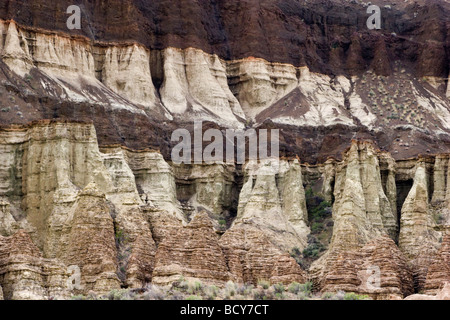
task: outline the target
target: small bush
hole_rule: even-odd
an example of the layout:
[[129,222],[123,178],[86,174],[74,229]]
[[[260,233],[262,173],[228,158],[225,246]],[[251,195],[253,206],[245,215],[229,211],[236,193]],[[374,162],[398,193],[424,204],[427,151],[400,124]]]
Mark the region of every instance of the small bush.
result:
[[369,296],[365,295],[359,295],[355,293],[351,292],[350,293],[346,293],[344,296],[344,300],[368,300],[369,298]]
[[256,300],[266,300],[264,299],[265,297],[265,291],[262,289],[261,288],[253,290],[252,295],[253,293],[253,299]]
[[147,285],[146,291],[143,295],[142,298],[145,300],[165,300],[166,297],[165,296],[164,292],[159,288],[153,285],[149,285],[148,287]]
[[273,286],[275,293],[283,293],[285,290],[285,288],[283,284],[281,283],[277,284],[273,285]]
[[110,300],[131,300],[134,298],[134,294],[125,289],[114,289],[109,292],[107,298]]
[[321,299],[324,300],[332,300],[334,296],[333,293],[327,292],[326,292],[322,294]]
[[237,290],[238,295],[245,296],[247,296],[251,294],[254,287],[252,286],[254,285],[247,285],[243,284],[238,287]]
[[259,280],[258,283],[258,285],[262,287],[264,289],[268,289],[270,286],[270,282],[265,280]]
[[199,281],[193,281],[195,282],[190,282],[188,285],[188,290],[187,290],[189,294],[199,294],[203,293],[203,284]]
[[297,295],[301,288],[301,286],[298,282],[294,282],[289,285],[288,290],[289,292]]
[[275,293],[275,298],[278,300],[283,300],[284,298],[284,294],[279,292]]
[[200,296],[195,295],[191,295],[187,297],[186,300],[202,300],[202,297]]
[[208,299],[209,300],[213,300],[217,297],[219,290],[216,286],[212,285],[213,286],[209,286],[204,290],[206,295]]
[[309,296],[310,296],[312,292],[312,288],[313,286],[312,282],[307,282],[304,284],[300,285],[300,291]]

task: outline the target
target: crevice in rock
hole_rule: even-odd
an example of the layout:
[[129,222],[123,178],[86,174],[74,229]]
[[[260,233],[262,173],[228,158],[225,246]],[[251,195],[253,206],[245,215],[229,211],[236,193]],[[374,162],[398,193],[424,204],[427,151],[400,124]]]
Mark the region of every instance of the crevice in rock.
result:
[[114,220],[114,227],[115,243],[117,250],[117,275],[121,283],[121,288],[127,288],[126,281],[126,276],[128,264],[129,256],[130,258],[132,248],[128,241],[128,238],[123,229],[120,229],[117,222]]
[[150,70],[152,81],[156,90],[159,95],[160,89],[164,81],[164,69],[163,52],[160,50],[152,50],[150,54]]
[[400,226],[401,212],[404,202],[410,191],[413,185],[413,179],[409,179],[407,180],[396,180],[397,200],[397,221],[398,229],[396,239],[397,239],[396,243],[398,244],[398,236],[400,232]]

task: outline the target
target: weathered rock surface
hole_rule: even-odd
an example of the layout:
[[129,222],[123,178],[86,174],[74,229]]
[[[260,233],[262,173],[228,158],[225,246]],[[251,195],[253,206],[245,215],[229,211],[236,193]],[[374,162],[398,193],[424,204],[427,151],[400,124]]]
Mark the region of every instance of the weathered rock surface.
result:
[[409,296],[404,299],[407,300],[450,300],[450,283],[448,282],[446,283],[445,283],[442,289],[438,291],[439,292],[435,295],[421,294],[414,294]]
[[244,223],[234,226],[223,235],[220,240],[220,244],[223,249],[224,254],[228,263],[229,269],[232,275],[232,280],[241,283],[250,283],[255,285],[261,280],[269,281],[272,283],[281,283],[288,284],[295,281],[301,283],[306,282],[307,278],[306,274],[297,263],[287,252],[280,250],[277,246],[272,243],[273,239],[267,236],[265,231],[258,228],[251,224]]
[[450,283],[450,235],[446,234],[442,241],[441,247],[439,251],[430,264],[428,268],[425,285],[425,289],[427,293],[432,294],[437,294],[442,287],[443,287],[445,283]]
[[114,239],[114,227],[113,220],[110,214],[110,209],[107,204],[105,195],[100,192],[94,183],[89,183],[80,193],[73,211],[70,232],[68,236],[68,241],[62,260],[69,266],[77,266],[80,270],[81,280],[79,284],[83,292],[89,292],[90,290],[101,293],[105,293],[111,290],[120,288],[120,282],[116,274],[117,268],[117,251]]
[[205,210],[209,212],[216,218],[222,217],[227,218],[233,213],[229,212],[236,207],[236,200],[239,196],[239,191],[237,186],[236,167],[233,165],[222,163],[217,163],[213,164],[205,164],[192,166],[186,165],[180,165],[172,164],[176,178],[178,199],[188,206],[198,211]]
[[302,250],[306,247],[307,237],[309,233],[308,220],[300,163],[296,159],[291,161],[280,160],[249,161],[244,168],[244,184],[240,192],[237,216],[233,223],[233,227],[237,227],[242,224],[260,229],[273,244],[283,250],[288,251],[295,247]]
[[[34,250],[42,257],[56,259],[64,272],[71,266],[80,271],[80,280],[73,292],[86,293],[90,290],[103,293],[118,287],[123,283],[131,287],[141,287],[152,279],[156,249],[149,224],[142,208],[144,204],[138,191],[134,175],[127,162],[135,153],[119,147],[106,148],[105,153],[99,152],[94,127],[90,124],[40,122],[32,126],[2,133],[2,150],[16,145],[12,160],[8,152],[1,180],[3,181],[1,215],[2,221],[1,230],[3,236],[11,235],[22,225],[26,227],[39,249]],[[155,161],[151,163],[141,162],[141,170],[162,169],[159,177],[154,173],[151,177],[154,185],[160,184],[160,189],[150,190],[154,195],[163,194],[162,202],[155,201],[156,206],[163,206],[168,210],[177,207],[175,183],[167,164],[161,157],[152,156],[150,150],[146,155]],[[42,282],[37,284],[43,290],[60,290],[57,285]],[[10,187],[14,182],[11,177],[20,181],[21,189],[15,191]],[[13,297],[8,286],[1,282],[8,299]],[[44,261],[38,267],[51,270],[56,268]],[[41,298],[50,297],[47,293],[34,294],[32,289],[29,293]],[[141,182],[145,184],[149,177],[143,176]],[[20,197],[25,205],[20,206]],[[166,164],[153,167],[159,163]],[[10,213],[15,211],[15,217]]]
[[30,237],[23,229],[9,237],[0,237],[0,282],[2,285],[4,299],[23,300],[47,299],[51,298],[62,299],[70,297],[70,291],[67,284],[69,280],[69,273],[66,268],[65,265],[52,259],[44,259],[38,248],[32,242]]
[[361,294],[366,294],[377,300],[390,299],[399,299],[414,293],[412,273],[405,257],[395,244],[393,240],[386,236],[381,236],[368,243],[360,249],[344,251],[338,255],[334,257],[333,266],[325,277],[322,282],[322,291],[327,292],[335,292],[341,290],[347,292],[357,292]]
[[423,289],[425,283],[428,267],[439,246],[439,233],[434,230],[435,222],[431,213],[429,202],[429,193],[428,180],[424,162],[418,161],[414,178],[414,183],[402,207],[400,221],[399,248],[403,251],[410,261],[412,265],[415,278],[415,287],[419,290]]
[[[447,183],[438,176],[447,170],[445,156],[414,159],[397,162],[387,153],[379,151],[369,143],[354,141],[341,162],[331,159],[324,165],[313,166],[300,164],[298,159],[288,159],[247,162],[240,171],[234,166],[222,164],[171,167],[158,152],[149,150],[134,151],[117,145],[98,148],[93,124],[54,122],[47,121],[24,127],[10,128],[0,132],[1,165],[0,170],[1,225],[0,283],[5,299],[58,299],[92,291],[102,293],[123,285],[137,289],[149,282],[168,284],[182,276],[220,285],[229,281],[256,283],[261,279],[276,283],[305,282],[312,276],[316,287],[323,291],[342,290],[368,294],[377,299],[401,298],[423,288],[428,293],[436,294],[447,280],[448,235],[439,243],[440,234],[446,231]],[[288,253],[294,246],[301,250],[307,247],[309,230],[304,185],[314,186],[316,182],[319,190],[333,202],[333,234],[327,251],[305,272]],[[233,223],[220,230],[217,221],[221,217]],[[436,213],[443,213],[445,222],[436,223],[433,218]],[[178,200],[188,203],[192,209],[188,215]],[[73,281],[78,266],[80,273],[79,287]],[[405,196],[404,200],[398,193],[397,186]],[[399,248],[394,244],[398,237]]]
[[[310,269],[316,284],[322,291],[342,290],[369,293],[376,298],[386,298],[390,295],[402,296],[410,293],[412,282],[405,259],[391,239],[396,239],[397,226],[396,209],[391,207],[392,199],[395,192],[395,182],[388,179],[393,177],[392,158],[376,150],[371,143],[354,141],[341,163],[336,164],[334,191],[333,218],[334,222],[333,233],[329,247],[323,256],[313,263]],[[384,286],[377,288],[367,287],[366,278],[373,267],[380,272],[381,281],[385,281]],[[383,168],[388,171],[386,180],[381,178],[380,162],[384,163]],[[383,259],[392,260],[392,264],[379,265]],[[385,190],[389,191],[391,201],[386,195]]]
[[155,258],[157,260],[153,274],[153,283],[158,284],[169,284],[177,280],[182,276],[188,279],[192,278],[199,279],[205,282],[223,284],[230,279],[227,262],[218,241],[219,237],[215,232],[212,224],[206,212],[201,212],[193,216],[190,223],[186,226],[179,224],[169,233],[165,235],[159,243]]
[[[372,139],[397,158],[411,157],[428,151],[435,153],[448,152],[450,143],[449,106],[445,88],[448,64],[445,54],[445,27],[432,29],[432,44],[413,31],[417,25],[405,29],[406,36],[395,35],[387,31],[376,33],[348,30],[348,20],[364,13],[366,8],[357,4],[328,2],[325,6],[353,11],[355,16],[328,21],[340,28],[328,30],[337,37],[331,41],[315,29],[312,16],[328,17],[328,11],[317,5],[305,2],[301,5],[290,0],[259,5],[262,13],[272,15],[272,10],[297,20],[299,31],[306,47],[297,48],[285,60],[285,50],[275,57],[263,50],[245,55],[233,54],[231,48],[211,51],[218,43],[207,45],[195,35],[183,45],[170,37],[157,43],[137,35],[133,38],[123,37],[122,33],[106,36],[111,30],[105,30],[101,36],[92,38],[92,29],[81,37],[77,31],[46,29],[37,28],[21,17],[11,20],[6,12],[0,11],[0,47],[0,91],[7,93],[1,98],[2,110],[8,117],[0,117],[1,124],[21,123],[50,118],[94,120],[101,145],[118,143],[137,149],[152,147],[159,148],[168,161],[170,152],[169,132],[194,120],[209,120],[223,127],[242,128],[249,125],[262,126],[269,121],[282,128],[286,147],[282,149],[288,156],[303,155],[302,160],[313,162],[325,160],[327,156],[339,156],[353,138]],[[397,54],[394,43],[414,38],[422,42],[401,43],[401,50],[407,46],[418,62],[402,56],[394,62],[388,60]],[[396,13],[395,17],[417,13],[398,7],[386,10],[386,14]],[[240,9],[226,6],[225,14],[230,10],[235,14],[248,10],[251,18],[255,12],[245,5]],[[442,19],[447,7],[429,4]],[[145,9],[129,4],[132,16]],[[56,7],[64,11],[60,3],[49,11],[60,19],[61,15],[54,11]],[[429,29],[428,19],[421,17],[419,24]],[[269,18],[257,16],[271,25],[278,17]],[[286,38],[272,35],[270,44]],[[228,27],[219,24],[207,32]],[[251,52],[250,48],[259,43],[259,39],[242,52]],[[231,41],[226,45],[233,47],[240,41]],[[392,142],[399,135],[404,142]],[[97,15],[85,23],[95,23]],[[316,31],[304,34],[310,26]],[[416,75],[427,75],[419,82]],[[434,49],[421,51],[420,46]],[[38,18],[32,24],[41,25]],[[199,12],[209,11],[202,7]]]

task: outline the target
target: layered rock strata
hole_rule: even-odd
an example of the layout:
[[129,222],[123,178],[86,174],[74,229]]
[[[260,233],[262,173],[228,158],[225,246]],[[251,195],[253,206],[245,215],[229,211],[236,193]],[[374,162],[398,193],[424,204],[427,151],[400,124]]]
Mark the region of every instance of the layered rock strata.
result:
[[[397,231],[396,208],[391,208],[391,203],[384,190],[395,194],[395,185],[390,180],[385,181],[381,178],[380,157],[381,152],[376,150],[371,143],[354,141],[344,157],[344,161],[336,166],[336,174],[334,188],[333,218],[334,222],[333,233],[329,247],[325,254],[310,267],[316,284],[322,291],[334,290],[339,287],[343,290],[371,293],[373,296],[386,297],[390,295],[407,295],[411,279],[403,273],[408,273],[405,259],[392,240],[388,241],[389,237],[395,240]],[[369,290],[364,279],[364,272],[373,267],[379,273],[381,278],[386,277],[386,283],[377,290]],[[392,260],[392,264],[382,266],[372,261]],[[392,171],[388,177],[393,175]]]
[[288,251],[295,247],[302,249],[306,247],[307,237],[309,233],[308,220],[308,214],[306,209],[305,194],[303,186],[300,162],[296,159],[291,161],[283,160],[266,160],[259,162],[249,160],[244,169],[244,182],[239,197],[237,216],[233,223],[232,229],[241,225],[252,226],[265,231],[267,238],[284,251]]
[[[249,56],[237,59],[224,55],[211,54],[195,46],[169,46],[161,48],[147,47],[135,40],[114,42],[94,41],[74,34],[30,27],[11,20],[0,20],[0,91],[6,93],[2,108],[8,117],[0,117],[1,124],[24,123],[45,118],[94,119],[102,144],[120,143],[138,149],[150,145],[160,148],[168,161],[170,147],[168,125],[173,130],[195,120],[211,121],[222,127],[243,128],[250,125],[262,126],[269,121],[283,128],[287,146],[285,151],[290,157],[301,152],[303,160],[316,161],[331,155],[338,156],[352,138],[374,139],[397,158],[416,156],[422,152],[448,152],[450,112],[445,90],[445,75],[435,74],[418,82],[408,64],[401,61],[381,64],[389,67],[376,67],[378,63],[368,63],[374,70],[368,70],[360,60],[356,74],[331,76],[328,71],[318,70],[303,62],[299,65]],[[359,38],[353,37],[350,47],[339,54],[334,50],[329,59],[339,65],[340,56],[346,51],[361,55],[354,47],[361,46]],[[376,57],[387,57],[386,52],[373,49]],[[385,40],[372,41],[383,49]]]
[[[33,265],[33,283],[23,288],[21,283],[30,277],[28,273],[11,277],[15,264],[6,258],[1,262],[2,269],[0,281],[6,299],[28,299],[66,298],[73,294],[102,293],[123,286],[138,288],[150,282],[167,285],[181,276],[221,285],[230,280],[255,283],[262,279],[275,282],[306,281],[307,275],[287,252],[294,246],[304,248],[308,231],[307,216],[300,163],[296,160],[283,160],[276,171],[267,170],[267,164],[249,163],[245,170],[248,181],[252,182],[253,176],[260,180],[249,193],[241,192],[238,218],[229,230],[218,230],[217,217],[223,214],[222,209],[234,206],[228,199],[233,181],[232,167],[222,165],[202,166],[187,171],[196,181],[195,202],[197,206],[190,216],[185,215],[178,200],[174,172],[158,152],[149,150],[135,151],[117,146],[104,146],[100,151],[96,142],[95,130],[92,124],[43,121],[26,127],[11,128],[0,133],[2,150],[9,150],[1,168],[2,194],[2,236],[8,236],[2,250],[4,257],[10,256],[15,247],[7,241],[20,235],[29,242],[30,252],[25,260],[19,261],[26,269],[29,263]],[[266,187],[276,191],[276,197],[267,202],[260,193]],[[262,202],[264,211],[252,212]],[[264,225],[271,215],[273,226]],[[182,170],[179,166],[175,171],[181,177]],[[27,229],[16,233],[23,226]],[[17,190],[16,181],[22,187]],[[212,210],[207,213],[202,207]]]

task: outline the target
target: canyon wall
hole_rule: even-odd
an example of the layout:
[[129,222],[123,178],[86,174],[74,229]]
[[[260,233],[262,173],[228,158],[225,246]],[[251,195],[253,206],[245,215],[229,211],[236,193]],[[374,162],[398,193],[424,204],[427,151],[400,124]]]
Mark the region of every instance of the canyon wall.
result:
[[389,72],[385,73],[375,68],[362,68],[357,74],[341,72],[332,73],[307,66],[250,56],[234,59],[192,46],[153,48],[136,41],[95,41],[83,36],[32,27],[9,20],[0,20],[0,85],[2,109],[1,124],[24,124],[36,120],[55,118],[80,121],[94,120],[101,145],[120,144],[136,149],[148,147],[159,148],[166,160],[170,160],[170,132],[180,127],[188,128],[195,119],[213,123],[220,128],[263,127],[271,123],[283,129],[282,136],[286,146],[282,151],[289,157],[304,153],[304,159],[311,163],[325,161],[327,156],[339,157],[352,138],[373,140],[396,159],[414,157],[421,153],[448,153],[450,112],[445,85],[446,75],[433,75],[417,79],[414,71],[402,59],[389,62]]
[[[341,0],[213,1],[82,1],[82,30],[68,30],[66,26],[68,1],[10,1],[0,4],[0,299],[65,299],[77,294],[102,293],[123,287],[139,288],[148,283],[167,285],[184,277],[222,286],[228,281],[256,284],[262,280],[285,283],[312,281],[316,292],[350,291],[369,295],[375,299],[398,299],[419,292],[436,295],[449,279],[448,261],[450,214],[450,123],[448,38],[450,9],[447,2],[437,0],[409,2],[393,0],[391,6],[383,6],[383,29],[366,30],[367,3]],[[225,163],[178,165],[171,162],[172,134],[177,128],[194,132],[192,124],[196,119],[224,134],[227,129],[280,129],[280,159],[240,164]]]
[[[230,281],[255,284],[263,279],[276,283],[304,282],[311,278],[315,289],[324,292],[349,291],[367,294],[376,299],[402,298],[421,290],[434,295],[449,278],[446,257],[448,249],[448,185],[441,175],[448,172],[447,155],[396,162],[388,153],[379,150],[370,142],[354,141],[343,156],[343,161],[329,160],[326,164],[314,166],[301,164],[298,158],[247,162],[242,168],[218,163],[210,165],[170,166],[156,150],[137,151],[119,146],[98,146],[93,124],[43,121],[24,127],[11,127],[0,132],[1,154],[0,180],[1,192],[0,284],[5,299],[61,299],[91,291],[103,293],[122,286],[138,289],[146,283],[170,284],[182,277],[200,280],[221,286]],[[332,235],[326,248],[309,269],[301,265],[289,254],[296,250],[302,252],[309,247],[312,221],[307,208],[307,185],[332,201]]]

